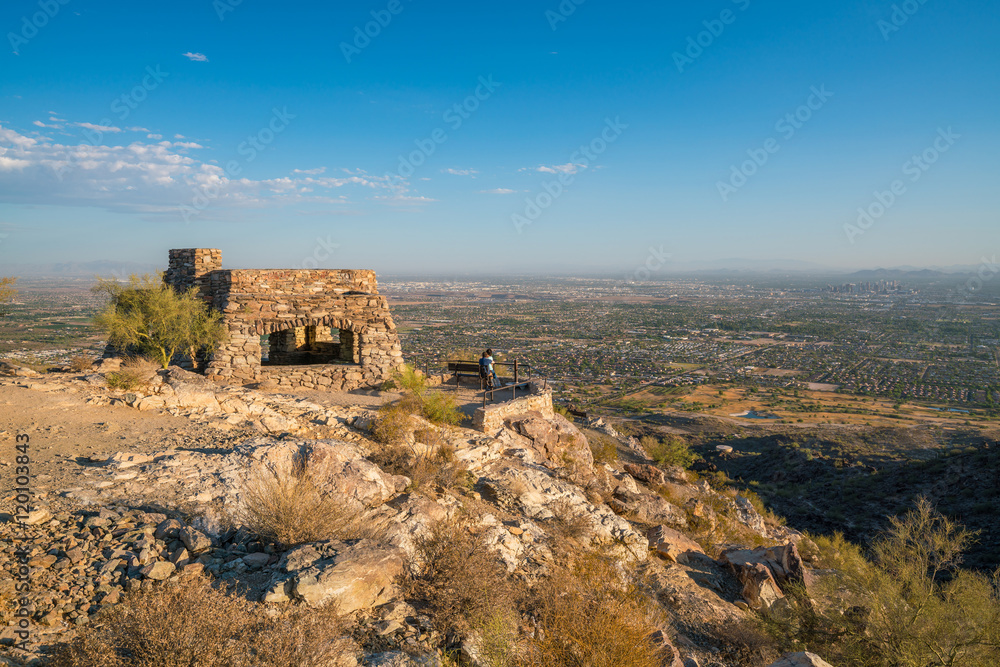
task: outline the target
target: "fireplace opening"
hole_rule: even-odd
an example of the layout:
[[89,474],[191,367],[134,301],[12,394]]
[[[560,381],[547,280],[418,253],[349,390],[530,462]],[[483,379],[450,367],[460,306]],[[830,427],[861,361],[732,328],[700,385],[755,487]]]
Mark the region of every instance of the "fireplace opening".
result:
[[275,332],[261,337],[261,362],[263,366],[329,364],[356,364],[361,362],[354,331],[326,326],[306,326],[291,328]]

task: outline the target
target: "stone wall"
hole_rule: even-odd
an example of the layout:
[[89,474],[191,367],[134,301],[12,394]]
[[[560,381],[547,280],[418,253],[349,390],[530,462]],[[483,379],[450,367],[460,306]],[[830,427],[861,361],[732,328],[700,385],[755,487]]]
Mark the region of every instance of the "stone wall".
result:
[[536,384],[532,382],[530,395],[505,402],[488,405],[476,409],[473,416],[473,427],[477,430],[493,435],[504,426],[505,420],[533,411],[538,412],[545,418],[554,418],[551,389],[541,390]]
[[[213,249],[170,250],[170,267],[165,276],[166,282],[182,290],[197,285],[200,294],[221,313],[229,334],[228,341],[205,361],[205,376],[221,382],[240,384],[273,380],[281,386],[345,390],[377,385],[390,377],[393,370],[403,362],[400,344],[387,302],[378,292],[375,272],[368,270],[221,270],[221,251]],[[289,331],[282,340],[308,341],[307,331],[311,329],[314,343],[321,342],[332,347],[331,328],[340,329],[337,362],[296,365],[262,365],[260,336]]]

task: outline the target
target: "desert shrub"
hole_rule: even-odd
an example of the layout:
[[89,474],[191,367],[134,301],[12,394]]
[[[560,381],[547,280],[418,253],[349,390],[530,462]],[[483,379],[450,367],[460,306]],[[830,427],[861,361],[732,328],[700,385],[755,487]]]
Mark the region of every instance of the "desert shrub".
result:
[[618,461],[619,456],[617,446],[617,441],[607,434],[597,431],[588,429],[585,434],[592,452],[595,464],[600,464],[607,463],[612,464]]
[[528,644],[524,664],[533,667],[575,667],[581,665],[596,667],[659,667],[663,662],[663,652],[653,635],[666,627],[662,612],[634,575],[615,560],[590,554],[582,557],[571,567],[558,569],[546,580],[536,586],[532,602],[538,622],[537,631]]
[[440,392],[424,393],[421,408],[423,416],[432,422],[438,424],[457,425],[465,419],[465,415],[459,410],[453,396]]
[[[424,536],[417,540],[415,563],[404,584],[409,597],[424,604],[430,609],[438,629],[465,637],[475,631],[486,630],[494,644],[500,637],[516,635],[515,613],[516,589],[498,558],[486,545],[481,531],[466,520],[439,521],[432,525]],[[492,653],[503,653],[503,647],[493,646]]]
[[640,441],[641,445],[656,464],[662,466],[672,465],[687,469],[698,457],[690,450],[686,441],[676,436],[668,436],[662,439],[657,439],[651,436],[644,436]]
[[74,355],[69,362],[69,367],[72,372],[85,372],[91,370],[94,360],[93,358],[85,355]]
[[792,604],[792,613],[769,619],[775,636],[795,639],[816,646],[826,644],[824,651],[836,662],[867,667],[934,667],[948,665],[979,667],[1000,664],[1000,577],[959,569],[962,551],[974,536],[933,509],[928,501],[922,498],[906,516],[890,518],[890,527],[872,543],[870,558],[840,536],[813,538],[820,552],[821,565],[835,569],[835,577],[827,578],[817,591],[809,591],[821,604]]
[[407,363],[398,367],[393,374],[392,380],[394,385],[398,388],[404,391],[421,397],[427,388],[427,378],[423,373]]
[[415,434],[415,439],[422,447],[410,447],[398,444],[387,445],[373,452],[368,458],[386,472],[396,475],[402,475],[410,478],[411,482],[410,491],[425,490],[435,486],[443,488],[471,488],[475,480],[464,464],[456,458],[454,447],[441,439],[439,434],[431,429],[420,429]]
[[333,606],[315,609],[289,606],[276,611],[214,588],[208,578],[198,575],[146,591],[131,593],[120,603],[103,612],[97,623],[83,628],[72,642],[60,647],[52,664],[56,667],[284,667],[291,665],[314,667],[353,664],[352,643],[346,636],[346,626]]
[[567,500],[558,500],[551,507],[552,517],[546,520],[546,532],[552,539],[553,546],[557,552],[573,551],[580,547],[582,539],[593,530],[593,519],[582,509]]
[[405,397],[398,401],[383,405],[379,409],[375,419],[372,434],[375,440],[381,443],[389,445],[400,445],[406,442],[408,434],[412,430],[411,417],[419,411],[419,403],[411,397]]
[[147,387],[159,367],[156,363],[142,356],[134,356],[124,359],[118,371],[107,373],[105,377],[105,382],[109,388],[124,391],[131,391],[142,388]]
[[157,361],[163,368],[167,368],[175,354],[183,352],[196,359],[198,349],[214,350],[226,339],[227,331],[221,322],[221,315],[207,306],[194,287],[183,293],[176,291],[158,276],[146,275],[142,277],[131,275],[127,284],[99,278],[92,291],[108,296],[109,303],[94,319],[95,326],[107,335],[109,343],[120,350],[135,350]]
[[771,665],[779,658],[781,653],[774,639],[766,632],[765,627],[759,620],[750,618],[709,627],[706,633],[721,650],[718,656],[742,667],[763,667]]
[[410,416],[419,415],[436,424],[457,425],[465,419],[465,415],[459,410],[453,396],[439,392],[427,392],[423,377],[417,370],[407,375],[406,366],[396,374],[395,381],[405,387],[404,395],[398,400],[380,407],[374,423],[373,435],[377,441],[387,444],[400,444],[404,443],[411,428]]
[[291,470],[275,470],[262,466],[249,471],[242,495],[242,503],[235,513],[235,519],[265,540],[287,547],[310,542],[335,538],[344,540],[378,536],[380,527],[367,512],[350,506],[341,498],[323,488],[316,473],[307,460],[296,462]]

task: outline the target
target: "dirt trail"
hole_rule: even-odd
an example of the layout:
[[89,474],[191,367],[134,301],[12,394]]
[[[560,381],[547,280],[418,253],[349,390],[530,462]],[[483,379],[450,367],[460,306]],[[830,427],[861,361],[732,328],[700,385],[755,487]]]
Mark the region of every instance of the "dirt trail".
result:
[[238,431],[225,432],[193,421],[185,417],[155,412],[142,412],[123,406],[99,406],[86,404],[84,395],[64,392],[43,392],[0,382],[0,511],[10,512],[13,504],[15,439],[18,434],[28,434],[30,447],[32,487],[37,499],[57,503],[55,496],[61,489],[77,486],[80,479],[88,475],[90,458],[105,459],[123,450],[147,453],[172,449],[192,449],[227,448],[252,435]]

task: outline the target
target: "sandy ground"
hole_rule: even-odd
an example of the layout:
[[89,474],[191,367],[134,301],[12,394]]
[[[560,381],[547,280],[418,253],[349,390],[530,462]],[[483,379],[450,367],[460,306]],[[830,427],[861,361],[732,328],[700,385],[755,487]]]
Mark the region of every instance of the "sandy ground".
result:
[[86,475],[92,459],[102,460],[122,451],[145,453],[175,449],[207,449],[228,448],[255,434],[236,430],[225,432],[192,421],[188,418],[153,412],[141,412],[128,407],[88,405],[82,395],[62,392],[45,393],[9,384],[0,384],[0,511],[10,512],[14,499],[17,434],[28,435],[32,488],[40,500],[54,500],[58,491],[75,486],[81,477]]

